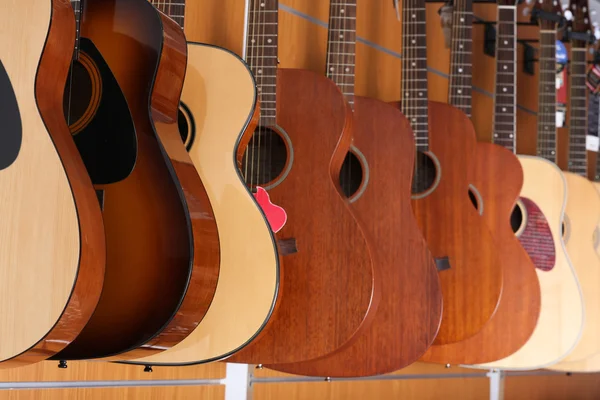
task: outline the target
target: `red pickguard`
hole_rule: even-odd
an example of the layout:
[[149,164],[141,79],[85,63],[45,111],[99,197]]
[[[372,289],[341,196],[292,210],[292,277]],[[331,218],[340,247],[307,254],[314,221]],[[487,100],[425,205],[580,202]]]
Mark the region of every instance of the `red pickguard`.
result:
[[263,211],[268,221],[270,226],[274,233],[278,232],[283,228],[287,221],[287,215],[285,211],[282,207],[276,205],[271,202],[269,195],[265,189],[257,186],[254,195],[257,202]]
[[549,271],[553,269],[555,264],[555,246],[551,230],[543,213],[533,201],[524,197],[520,197],[527,213],[527,224],[519,239],[521,243],[529,255],[535,266],[537,268],[543,271]]

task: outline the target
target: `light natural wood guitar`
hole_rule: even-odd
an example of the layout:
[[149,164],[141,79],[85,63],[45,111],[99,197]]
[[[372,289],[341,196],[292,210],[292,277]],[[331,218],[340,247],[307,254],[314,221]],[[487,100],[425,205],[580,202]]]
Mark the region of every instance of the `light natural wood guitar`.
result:
[[0,139],[0,266],[2,274],[0,281],[0,320],[1,334],[0,357],[3,366],[22,365],[46,359],[61,350],[75,339],[89,319],[97,304],[102,287],[105,259],[105,242],[100,208],[89,177],[62,114],[63,90],[75,41],[75,19],[69,2],[54,0],[31,0],[25,6],[21,0],[5,0],[0,3],[0,117],[2,124]]
[[[536,328],[527,342],[518,351],[503,359],[494,362],[478,365],[483,368],[520,369],[532,369],[541,368],[554,364],[565,357],[574,349],[580,338],[584,324],[584,311],[582,291],[566,250],[562,235],[562,227],[565,209],[567,184],[564,176],[556,164],[556,120],[555,116],[556,102],[555,76],[556,54],[556,37],[557,23],[551,19],[561,12],[560,4],[554,5],[552,0],[544,0],[542,4],[536,3],[534,12],[541,24],[539,68],[539,101],[537,147],[537,157],[529,156],[519,156],[524,174],[524,180],[519,207],[523,218],[516,223],[522,227],[516,233],[525,245],[529,244],[537,247],[540,253],[555,252],[555,262],[546,270],[537,269],[542,298],[542,307]],[[554,244],[540,241],[541,233],[547,230],[551,232]]]
[[[156,365],[177,365],[199,363],[226,357],[242,347],[259,333],[271,314],[276,299],[279,281],[279,265],[273,235],[265,218],[238,171],[235,158],[237,147],[243,136],[253,133],[257,121],[252,118],[258,106],[254,79],[248,66],[236,55],[224,49],[206,44],[188,42],[188,62],[180,109],[180,128],[182,137],[209,195],[219,230],[221,254],[220,274],[215,295],[204,318],[195,330],[184,340],[165,352],[133,361],[137,364]],[[169,0],[156,6],[183,26],[185,13],[183,0]]]
[[588,11],[588,0],[571,0],[569,6],[573,16],[571,34],[570,80],[569,147],[568,172],[564,173],[567,183],[568,191],[563,234],[569,256],[577,273],[583,292],[585,307],[585,324],[581,340],[575,348],[563,361],[567,362],[579,361],[600,352],[600,292],[599,288],[600,276],[600,262],[594,246],[594,236],[600,217],[600,198],[592,182],[587,179],[587,151],[586,147],[587,125],[587,42],[593,38],[585,32],[592,32]]

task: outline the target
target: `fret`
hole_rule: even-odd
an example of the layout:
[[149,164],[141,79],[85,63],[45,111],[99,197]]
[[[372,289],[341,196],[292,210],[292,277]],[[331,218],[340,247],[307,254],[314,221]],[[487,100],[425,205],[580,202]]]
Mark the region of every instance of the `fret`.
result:
[[586,76],[585,72],[587,68],[586,52],[586,45],[577,41],[573,41],[571,49],[571,60],[570,67],[571,71],[569,84],[571,104],[570,105],[569,128],[569,148],[568,171],[587,177],[587,156],[586,141],[588,120],[586,103],[588,90],[586,84]]
[[246,16],[244,58],[254,75],[260,102],[260,114],[259,125],[264,126],[275,125],[276,118],[278,51],[278,0],[248,0]]
[[151,3],[160,11],[176,22],[183,28],[185,20],[185,0],[178,0],[174,1],[168,0],[151,0]]
[[428,125],[428,88],[427,75],[426,32],[425,28],[426,20],[425,5],[424,0],[404,0],[402,10],[402,50],[404,57],[402,61],[402,100],[401,107],[403,112],[411,124],[415,138],[417,149],[421,151],[429,150]]
[[327,76],[340,87],[347,101],[353,106],[354,100],[354,78],[356,35],[356,0],[345,0],[343,1],[334,1],[330,2],[330,7],[327,56]]

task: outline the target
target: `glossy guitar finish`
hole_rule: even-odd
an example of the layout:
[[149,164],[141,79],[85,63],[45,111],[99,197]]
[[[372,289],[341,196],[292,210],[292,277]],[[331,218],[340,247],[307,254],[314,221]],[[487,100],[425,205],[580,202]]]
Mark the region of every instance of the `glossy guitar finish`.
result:
[[251,72],[241,59],[225,49],[200,43],[188,43],[188,64],[182,98],[188,120],[192,122],[182,134],[188,144],[190,154],[210,196],[220,234],[221,258],[220,274],[216,292],[207,314],[195,330],[184,340],[170,349],[157,355],[136,360],[135,363],[149,365],[178,365],[199,363],[222,358],[231,354],[245,345],[260,332],[270,316],[277,296],[279,277],[279,264],[273,236],[265,219],[240,175],[235,160],[237,146],[243,135],[252,135],[258,121],[252,119],[256,106],[256,88]]
[[104,191],[104,219],[107,233],[108,259],[105,285],[99,305],[87,326],[77,340],[55,358],[62,359],[83,359],[105,357],[121,359],[151,355],[171,347],[189,335],[202,319],[212,299],[218,275],[218,240],[212,212],[200,180],[180,138],[177,123],[177,109],[185,72],[186,58],[185,38],[179,26],[160,13],[145,0],[88,0],[85,4],[81,28],[82,36],[91,40],[102,55],[113,73],[128,103],[137,135],[138,153],[134,169],[127,178],[119,182],[97,187]]
[[[447,364],[464,364],[494,361],[509,356],[525,344],[535,328],[540,311],[540,289],[534,266],[512,230],[511,217],[523,183],[523,172],[518,159],[514,153],[516,142],[516,75],[510,72],[515,71],[516,27],[516,7],[498,7],[496,51],[497,71],[501,73],[496,75],[493,126],[493,143],[478,143],[470,177],[477,195],[478,210],[492,234],[496,248],[500,249],[500,256],[504,279],[501,299],[497,311],[479,333],[458,343],[432,346],[422,360]],[[457,0],[454,4],[454,11],[466,16],[462,20],[454,19],[452,34],[453,43],[451,57],[450,102],[470,116],[471,110],[471,70],[472,58],[471,47],[458,51],[460,42],[472,39],[472,2],[468,0]],[[461,65],[460,69],[453,65]]]
[[57,353],[75,339],[92,314],[100,295],[104,272],[104,234],[100,209],[91,183],[61,113],[62,95],[74,42],[74,17],[69,3],[61,0],[34,0],[24,7],[21,1],[10,0],[0,4],[0,86],[3,129],[0,141],[0,217],[0,262],[2,266],[1,299],[3,311],[0,315],[2,334],[0,357],[3,367],[13,367],[41,361]]
[[557,362],[566,356],[579,341],[584,322],[584,313],[581,290],[574,270],[567,255],[562,237],[562,224],[566,199],[566,181],[561,171],[554,163],[539,157],[519,155],[524,174],[524,181],[520,196],[532,200],[546,218],[553,235],[553,241],[557,245],[555,266],[549,271],[536,270],[541,290],[541,310],[535,330],[525,345],[509,357],[490,363],[478,365],[483,368],[496,368],[517,370],[542,368]]
[[306,70],[277,69],[277,124],[279,133],[285,132],[289,138],[288,154],[293,151],[293,161],[284,180],[268,191],[272,201],[285,209],[288,215],[288,222],[276,236],[279,240],[295,238],[298,252],[284,256],[280,292],[275,311],[260,335],[247,346],[227,360],[235,362],[273,364],[296,362],[321,357],[349,344],[359,329],[369,327],[365,320],[372,317],[378,295],[370,254],[363,233],[336,185],[342,162],[350,146],[351,132],[348,125],[351,121],[343,96],[334,84],[325,77]]
[[355,123],[353,146],[359,149],[365,161],[363,167],[369,178],[364,191],[352,202],[352,209],[364,228],[372,250],[375,269],[375,279],[380,281],[382,297],[373,320],[352,344],[321,358],[302,363],[267,365],[271,369],[300,375],[341,377],[368,376],[392,372],[412,363],[421,357],[434,340],[440,324],[442,312],[442,299],[440,283],[434,262],[419,231],[410,206],[410,192],[414,159],[414,142],[408,120],[393,107],[380,101],[363,97],[354,97],[354,109]]
[[535,329],[541,308],[540,287],[535,270],[527,254],[514,234],[510,222],[512,211],[522,187],[523,175],[520,163],[512,152],[500,146],[484,143],[478,143],[473,172],[473,183],[484,200],[482,205],[482,217],[491,231],[496,244],[502,250],[502,260],[504,283],[501,301],[495,314],[479,333],[472,337],[458,343],[432,346],[421,361],[456,364],[468,364],[488,362],[504,358],[512,354],[525,344]]
[[[431,151],[438,160],[440,166],[438,172],[440,179],[436,189],[426,197],[412,200],[413,210],[431,252],[436,258],[449,257],[450,269],[439,272],[442,288],[444,309],[440,331],[434,345],[452,343],[474,336],[493,316],[499,303],[502,290],[502,270],[492,236],[470,201],[468,194],[470,182],[465,171],[471,170],[472,161],[475,154],[475,133],[467,116],[457,109],[446,104],[429,101],[429,131]],[[399,109],[401,104],[395,103]]]

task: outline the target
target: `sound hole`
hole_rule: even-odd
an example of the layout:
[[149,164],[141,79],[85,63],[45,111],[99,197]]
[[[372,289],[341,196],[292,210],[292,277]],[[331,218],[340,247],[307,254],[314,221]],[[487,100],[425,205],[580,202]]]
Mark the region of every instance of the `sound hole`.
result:
[[478,200],[476,196],[471,189],[469,189],[468,194],[471,201],[475,209],[479,210],[479,205]]
[[351,151],[347,153],[340,172],[340,184],[346,197],[350,198],[359,190],[363,179],[363,172],[361,163],[357,156]]
[[195,125],[192,116],[191,112],[185,104],[181,103],[178,112],[178,127],[182,141],[189,152],[193,144],[195,137]]
[[518,232],[520,230],[523,223],[523,218],[524,218],[522,209],[518,205],[513,208],[513,210],[510,219],[511,227],[514,233]]
[[[78,121],[82,119],[86,113],[89,113],[90,104],[94,95],[94,88],[92,79],[86,67],[78,61],[72,63],[70,72],[68,76],[63,99],[63,105],[66,119],[69,126],[75,125]],[[77,82],[77,94],[78,94],[76,102],[71,95],[71,82]]]
[[288,153],[284,139],[277,132],[270,128],[259,127],[254,133],[247,147],[242,159],[241,169],[242,173],[250,187],[259,186],[264,186],[273,181],[282,174],[285,168],[288,157]]
[[417,152],[416,155],[415,166],[415,170],[412,183],[412,194],[418,194],[422,193],[432,188],[436,181],[437,172],[435,163],[428,154]]

